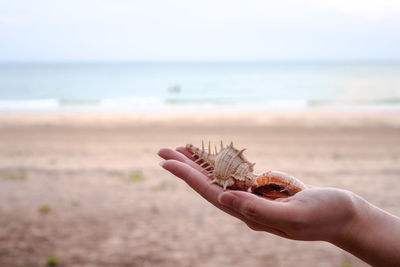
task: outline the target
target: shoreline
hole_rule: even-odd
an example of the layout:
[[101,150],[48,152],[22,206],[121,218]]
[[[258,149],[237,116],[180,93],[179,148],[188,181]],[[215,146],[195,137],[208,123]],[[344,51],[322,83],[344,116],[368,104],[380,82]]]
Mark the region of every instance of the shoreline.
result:
[[118,104],[112,107],[73,105],[64,105],[52,104],[48,107],[39,107],[41,106],[29,107],[31,104],[22,103],[7,105],[9,104],[2,104],[0,99],[0,113],[11,112],[151,112],[208,112],[276,112],[274,111],[283,112],[290,111],[294,112],[301,111],[319,112],[330,111],[334,112],[359,111],[400,111],[400,104],[398,103],[391,104],[351,105],[312,105],[295,103],[292,106],[290,103],[266,105],[258,104],[253,105],[250,103],[235,106],[231,105],[222,105],[204,104],[200,105],[186,104],[166,104],[155,106],[152,104],[146,104],[140,107],[132,108],[135,104],[131,106],[126,106],[118,107]]
[[264,99],[253,99],[209,98],[187,98],[176,96],[170,96],[164,95],[164,97],[134,97],[102,99],[57,99],[53,98],[43,99],[0,99],[0,112],[108,112],[191,112],[195,111],[232,112],[240,111],[249,112],[288,111],[350,111],[365,110],[380,111],[384,110],[393,111],[400,111],[400,98],[383,99],[379,99],[367,101],[356,101],[349,100],[345,101],[333,100],[314,100],[308,99],[286,100],[272,99],[268,100]]
[[346,127],[352,128],[364,126],[366,127],[377,126],[391,128],[400,128],[400,110],[382,110],[378,111],[374,110],[306,110],[296,111],[292,110],[280,111],[200,111],[189,110],[191,111],[169,111],[165,112],[157,111],[148,112],[118,111],[59,111],[55,112],[43,111],[36,111],[32,112],[22,111],[8,111],[4,112],[0,111],[0,127],[15,125],[57,125],[86,126],[95,125],[104,127],[137,125],[155,125],[159,122],[161,125],[185,123],[190,122],[194,124],[223,122],[223,124],[232,126],[249,123],[255,126],[294,127],[325,127],[329,128]]

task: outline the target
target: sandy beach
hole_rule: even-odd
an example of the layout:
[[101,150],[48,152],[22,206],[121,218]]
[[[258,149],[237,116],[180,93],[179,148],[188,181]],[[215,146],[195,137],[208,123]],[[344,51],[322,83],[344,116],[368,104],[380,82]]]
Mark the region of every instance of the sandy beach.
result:
[[282,239],[266,233],[252,231],[242,222],[223,213],[204,200],[183,182],[160,168],[157,152],[161,147],[174,147],[188,143],[200,145],[202,139],[213,143],[233,141],[237,148],[247,148],[246,155],[249,160],[256,163],[255,171],[281,170],[297,177],[307,184],[335,187],[351,190],[385,210],[400,217],[400,111],[292,111],[288,112],[228,112],[148,113],[88,112],[0,113],[0,266],[42,266],[55,261],[57,266],[322,266],[365,266],[366,264],[342,250],[324,242],[305,242]]

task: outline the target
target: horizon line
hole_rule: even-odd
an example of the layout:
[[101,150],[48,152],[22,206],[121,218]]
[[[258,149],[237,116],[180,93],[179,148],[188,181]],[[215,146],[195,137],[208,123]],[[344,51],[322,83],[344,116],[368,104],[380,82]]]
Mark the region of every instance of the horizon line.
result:
[[0,60],[0,64],[116,64],[139,63],[208,63],[395,63],[400,62],[400,58],[394,58],[390,59],[386,58],[373,58],[371,59],[362,58],[358,59],[214,59],[216,60],[209,59],[201,60],[203,59],[183,60],[153,60],[149,59],[145,60],[142,59],[111,60],[65,60]]

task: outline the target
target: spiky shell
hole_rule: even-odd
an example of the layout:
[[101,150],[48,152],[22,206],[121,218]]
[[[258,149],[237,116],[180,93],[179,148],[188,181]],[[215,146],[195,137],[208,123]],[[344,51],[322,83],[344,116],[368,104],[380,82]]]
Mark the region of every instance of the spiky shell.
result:
[[250,163],[244,156],[243,153],[245,149],[239,150],[233,147],[232,143],[223,149],[216,155],[215,160],[215,165],[213,175],[216,183],[221,185],[225,189],[228,187],[235,189],[244,189],[249,190],[254,184],[255,180],[255,176],[253,173],[253,168],[254,164]]
[[251,163],[244,157],[243,153],[245,149],[239,150],[235,148],[232,143],[228,146],[224,147],[221,141],[221,147],[219,152],[215,147],[215,152],[211,153],[211,146],[209,142],[208,153],[202,143],[202,150],[190,144],[185,147],[197,158],[196,162],[200,163],[203,168],[209,172],[209,176],[213,178],[212,182],[217,183],[225,189],[227,188],[236,189],[253,192],[272,198],[291,196],[300,191],[305,189],[305,185],[300,181],[293,177],[281,172],[273,171],[269,171],[260,175],[254,175],[253,170],[255,163]]

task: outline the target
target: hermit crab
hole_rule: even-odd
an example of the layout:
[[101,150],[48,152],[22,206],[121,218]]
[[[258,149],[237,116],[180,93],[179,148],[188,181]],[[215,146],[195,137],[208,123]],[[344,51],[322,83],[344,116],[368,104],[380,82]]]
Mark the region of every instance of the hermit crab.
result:
[[210,142],[207,151],[204,147],[204,142],[202,142],[202,149],[198,148],[191,144],[185,146],[193,155],[196,159],[195,162],[199,163],[212,179],[212,183],[215,183],[225,188],[247,191],[273,199],[289,197],[297,193],[307,187],[299,180],[285,173],[277,171],[268,171],[258,175],[253,173],[253,168],[256,163],[250,163],[243,155],[244,149],[239,150],[234,147],[232,141],[229,146],[224,146],[221,140],[220,151],[215,147],[214,153],[212,152]]

